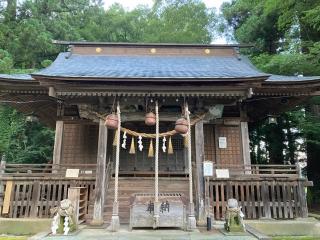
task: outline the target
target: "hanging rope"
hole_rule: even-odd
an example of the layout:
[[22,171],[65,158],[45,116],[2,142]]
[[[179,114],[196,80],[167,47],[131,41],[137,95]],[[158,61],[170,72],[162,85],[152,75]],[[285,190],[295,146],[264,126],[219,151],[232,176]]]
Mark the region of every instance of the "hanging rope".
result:
[[188,161],[189,179],[189,198],[191,205],[193,202],[193,194],[192,190],[193,180],[192,171],[191,146],[191,126],[190,117],[190,113],[188,109],[188,105],[186,102],[185,107],[185,112],[188,123],[187,143],[188,147]]
[[159,152],[159,120],[158,105],[158,101],[156,101],[155,105],[156,123],[156,134],[155,157],[155,196],[154,209],[155,227],[157,227],[158,223],[159,214],[158,203],[159,189],[158,180],[159,182],[158,175],[158,170]]
[[[156,134],[142,133],[131,130],[127,128],[122,127],[120,128],[122,132],[128,132],[126,133],[132,136],[137,137],[139,137],[140,136],[144,138],[151,138],[155,139],[156,138]],[[196,115],[194,119],[190,120],[190,124],[191,126],[195,125],[199,121],[204,119],[206,115],[206,113],[204,113],[200,115]],[[159,133],[159,137],[168,137],[176,134],[178,133],[174,130],[170,130],[170,131]],[[91,112],[91,113],[104,120],[105,120],[105,116],[93,111],[86,109],[86,110]]]
[[158,202],[158,166],[159,148],[159,119],[158,106],[158,102],[156,101],[155,111],[156,113],[156,134],[155,155],[155,202]]
[[121,125],[121,121],[120,106],[118,101],[117,106],[117,111],[118,121],[117,138],[116,153],[116,157],[115,174],[115,179],[114,196],[114,202],[117,203],[118,201],[118,177],[119,167],[120,149],[120,137],[121,131],[120,133]]

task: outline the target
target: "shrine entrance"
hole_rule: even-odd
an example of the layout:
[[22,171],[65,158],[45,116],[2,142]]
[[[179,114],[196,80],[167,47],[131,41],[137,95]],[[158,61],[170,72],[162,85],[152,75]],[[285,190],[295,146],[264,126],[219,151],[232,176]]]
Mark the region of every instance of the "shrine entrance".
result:
[[[138,143],[139,139],[134,139],[130,136],[123,133],[121,135],[121,148],[125,151],[120,151],[119,176],[154,176],[154,157],[155,141],[149,141],[151,139],[141,138],[141,144]],[[187,154],[186,147],[184,143],[184,138],[180,134],[176,134],[166,138],[160,138],[159,145],[159,176],[179,176],[187,174]],[[129,122],[122,125],[138,132],[150,133],[154,133],[154,127],[150,127],[140,122]],[[159,127],[160,132],[166,132],[174,128],[174,122],[162,122]],[[113,146],[112,158],[115,159],[116,152],[116,148]],[[126,141],[124,142],[124,137],[126,137]]]

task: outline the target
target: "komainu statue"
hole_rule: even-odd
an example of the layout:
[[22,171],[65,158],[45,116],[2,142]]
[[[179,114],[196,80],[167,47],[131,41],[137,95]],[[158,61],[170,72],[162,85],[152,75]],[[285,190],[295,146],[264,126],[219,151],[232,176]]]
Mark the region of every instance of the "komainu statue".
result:
[[225,227],[226,231],[231,232],[243,232],[245,231],[245,227],[243,221],[244,214],[242,213],[241,208],[240,206],[239,208],[238,201],[235,199],[229,199],[227,203],[226,211],[225,216]]
[[51,215],[53,215],[53,219],[51,229],[53,235],[60,234],[67,235],[71,232],[76,231],[77,227],[75,219],[75,212],[74,207],[71,202],[71,201],[67,199],[60,201],[60,205],[61,206],[50,209]]

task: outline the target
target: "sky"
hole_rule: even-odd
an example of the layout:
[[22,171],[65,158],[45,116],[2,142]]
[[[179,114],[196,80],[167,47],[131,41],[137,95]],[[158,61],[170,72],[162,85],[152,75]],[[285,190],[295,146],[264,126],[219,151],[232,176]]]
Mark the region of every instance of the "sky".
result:
[[[111,6],[111,5],[115,3],[119,3],[127,9],[130,10],[134,9],[137,5],[147,5],[151,6],[153,2],[153,0],[104,0],[105,4],[105,8],[107,8]],[[213,7],[219,10],[222,3],[225,2],[230,2],[230,0],[203,0],[203,1],[206,5],[209,8],[213,8]],[[213,40],[215,41],[211,42],[217,44],[222,44],[227,43],[226,39],[224,37],[220,37],[216,39]]]

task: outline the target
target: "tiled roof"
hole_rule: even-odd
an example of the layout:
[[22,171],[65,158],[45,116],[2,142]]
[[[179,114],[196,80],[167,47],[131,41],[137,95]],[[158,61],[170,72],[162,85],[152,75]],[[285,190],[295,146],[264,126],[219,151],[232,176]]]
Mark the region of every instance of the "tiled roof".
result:
[[290,76],[276,75],[272,75],[266,80],[269,82],[300,82],[305,81],[320,80],[320,76]]
[[30,74],[0,74],[0,79],[16,80],[34,80]]
[[253,68],[244,61],[235,57],[211,56],[134,56],[106,56],[78,55],[74,54],[68,57],[68,53],[61,53],[52,65],[47,68],[36,73],[36,75],[63,77],[114,78],[166,78],[170,79],[181,78],[185,79],[194,78],[245,78],[269,76]]
[[[132,79],[130,78],[141,79],[163,78],[169,81],[171,79],[224,79],[261,77],[265,77],[268,83],[273,83],[290,82],[294,83],[306,81],[320,80],[320,76],[310,77],[292,76],[270,75],[259,71],[244,55],[240,58],[229,56],[149,56],[144,55],[136,56],[109,56],[103,55],[99,56],[93,55],[79,55],[67,53],[60,53],[56,60],[49,67],[34,73],[34,76],[65,77],[76,78],[86,77],[87,78]],[[0,79],[11,80],[33,80],[32,76],[28,74],[0,74]]]

